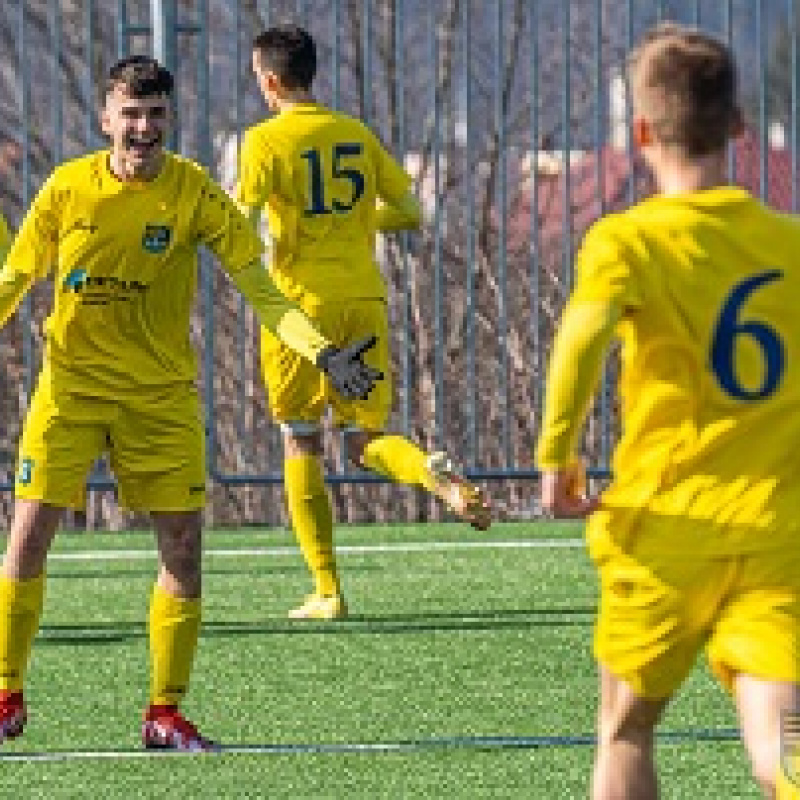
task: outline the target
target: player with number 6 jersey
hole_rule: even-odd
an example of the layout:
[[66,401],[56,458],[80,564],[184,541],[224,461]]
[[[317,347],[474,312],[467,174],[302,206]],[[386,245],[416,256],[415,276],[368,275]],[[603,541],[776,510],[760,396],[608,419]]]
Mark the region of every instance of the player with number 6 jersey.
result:
[[[725,44],[699,31],[665,23],[648,34],[630,56],[628,74],[633,106],[632,137],[656,180],[658,194],[621,213],[605,216],[587,233],[577,259],[575,286],[562,318],[549,367],[545,414],[536,457],[542,472],[542,506],[558,516],[589,516],[586,535],[601,587],[594,651],[600,666],[600,716],[593,800],[623,797],[656,798],[658,793],[653,756],[653,729],[703,647],[714,672],[733,694],[753,772],[766,797],[797,798],[800,787],[790,788],[791,775],[781,766],[781,721],[800,714],[800,407],[800,263],[800,219],[775,212],[727,180],[727,144],[741,129],[733,56]],[[597,500],[572,489],[578,438],[611,338],[621,340],[621,437],[614,454],[612,484]]]
[[[597,555],[609,548],[636,546],[640,552],[724,555],[782,548],[799,536],[800,463],[788,457],[786,441],[800,441],[800,352],[800,322],[795,299],[800,291],[800,271],[795,267],[800,246],[800,219],[773,212],[742,188],[722,186],[698,192],[654,196],[623,213],[607,215],[588,232],[576,262],[576,282],[560,338],[602,315],[620,315],[614,331],[623,346],[621,385],[623,428],[613,462],[614,481],[603,495],[603,511],[592,518],[588,531],[590,545]],[[571,367],[554,362],[548,389],[548,416],[539,446],[539,464],[544,468],[565,461],[575,446],[575,415],[584,410],[590,385],[581,387],[580,398],[564,403],[561,375]],[[712,523],[712,535],[699,535]]]

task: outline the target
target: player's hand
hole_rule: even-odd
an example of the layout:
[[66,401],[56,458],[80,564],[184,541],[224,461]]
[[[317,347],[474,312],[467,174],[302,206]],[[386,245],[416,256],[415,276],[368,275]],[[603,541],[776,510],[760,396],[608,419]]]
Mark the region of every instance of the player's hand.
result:
[[377,381],[384,377],[382,372],[364,363],[362,359],[363,353],[373,347],[377,341],[377,337],[372,336],[343,348],[328,347],[319,354],[316,360],[316,366],[326,375],[337,392],[347,399],[365,399]]
[[556,518],[582,518],[594,512],[599,507],[599,499],[595,497],[587,497],[586,492],[585,468],[581,461],[561,470],[543,471],[541,477],[541,502],[542,508]]

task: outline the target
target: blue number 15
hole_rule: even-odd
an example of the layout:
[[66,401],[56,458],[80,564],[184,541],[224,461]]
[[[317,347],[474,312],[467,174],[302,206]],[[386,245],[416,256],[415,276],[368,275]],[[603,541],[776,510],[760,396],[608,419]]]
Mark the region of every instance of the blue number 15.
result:
[[[714,330],[710,357],[711,367],[722,389],[733,398],[746,401],[754,401],[766,398],[778,388],[785,370],[785,346],[777,332],[765,323],[756,321],[739,321],[740,309],[753,292],[765,285],[782,278],[784,273],[779,270],[771,270],[754,275],[742,281],[735,286],[723,305]],[[765,374],[760,387],[754,388],[742,386],[737,377],[735,367],[735,347],[738,336],[750,336],[761,349],[765,364]]]
[[364,146],[359,143],[338,143],[332,147],[332,175],[334,179],[344,180],[350,183],[351,195],[348,203],[334,198],[330,206],[326,206],[326,191],[322,157],[318,148],[307,149],[299,155],[309,163],[310,205],[303,211],[307,217],[333,213],[344,213],[352,209],[365,190],[365,178],[363,173],[353,166],[348,165],[344,159],[360,155]]

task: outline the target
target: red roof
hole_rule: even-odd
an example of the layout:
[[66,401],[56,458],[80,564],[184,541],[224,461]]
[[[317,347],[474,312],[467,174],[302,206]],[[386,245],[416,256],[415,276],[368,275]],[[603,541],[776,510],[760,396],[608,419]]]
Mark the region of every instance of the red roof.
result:
[[[631,160],[625,151],[605,144],[599,150],[587,152],[569,169],[571,228],[575,240],[579,240],[587,228],[604,212],[624,209],[635,199],[640,199],[652,192],[653,188],[646,169],[637,155]],[[565,175],[563,170],[556,174],[537,176],[537,205],[541,245],[563,237],[565,206]],[[766,155],[766,200],[770,206],[785,212],[793,211],[791,149],[768,148]],[[758,135],[749,130],[733,144],[732,181],[748,189],[756,196],[761,196],[761,144]],[[509,248],[513,250],[528,247],[531,230],[529,191],[510,211],[507,228]],[[635,184],[635,192],[631,194],[630,182]]]

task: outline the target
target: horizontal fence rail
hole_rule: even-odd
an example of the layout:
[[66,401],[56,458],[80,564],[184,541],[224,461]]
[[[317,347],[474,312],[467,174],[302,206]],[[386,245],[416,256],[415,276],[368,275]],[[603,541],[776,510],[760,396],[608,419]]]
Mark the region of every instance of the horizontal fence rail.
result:
[[[105,145],[98,126],[99,83],[113,60],[132,53],[155,53],[177,76],[175,149],[203,163],[227,190],[233,190],[241,132],[267,114],[249,65],[253,34],[276,22],[295,22],[308,28],[317,40],[319,65],[314,94],[323,102],[366,120],[411,174],[426,217],[422,232],[379,237],[376,252],[389,290],[395,400],[390,426],[430,449],[447,449],[474,478],[490,481],[496,509],[507,519],[535,515],[533,451],[541,419],[544,375],[558,317],[572,284],[574,255],[588,226],[603,213],[624,208],[652,190],[627,134],[629,106],[621,74],[626,53],[640,34],[658,20],[673,19],[698,25],[729,42],[739,58],[747,131],[729,150],[729,177],[786,212],[798,208],[798,0],[495,0],[115,0],[7,0],[0,22],[2,49],[0,77],[0,207],[13,228],[55,164]],[[260,378],[258,321],[212,258],[204,253],[192,337],[201,357],[200,386],[206,411],[211,521],[285,522],[281,494],[281,445]],[[42,322],[50,308],[52,289],[45,281],[33,291],[0,336],[0,515],[8,516],[20,428],[42,359]],[[341,520],[434,519],[442,510],[414,490],[397,488],[348,464],[346,435],[327,429],[327,470]],[[612,353],[582,443],[594,478],[608,478],[618,429],[617,358]],[[132,522],[112,502],[113,479],[102,462],[91,477],[91,506],[76,524],[118,527]]]

